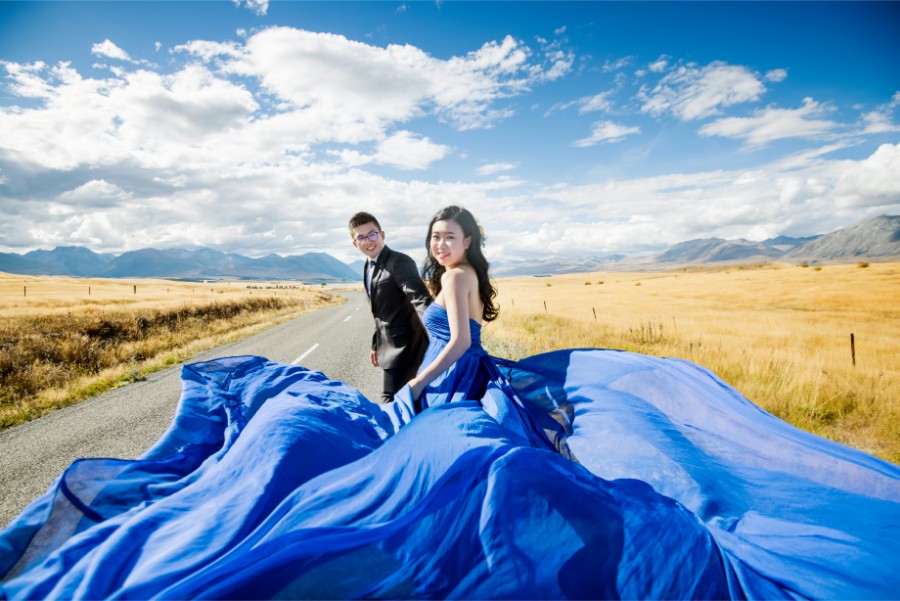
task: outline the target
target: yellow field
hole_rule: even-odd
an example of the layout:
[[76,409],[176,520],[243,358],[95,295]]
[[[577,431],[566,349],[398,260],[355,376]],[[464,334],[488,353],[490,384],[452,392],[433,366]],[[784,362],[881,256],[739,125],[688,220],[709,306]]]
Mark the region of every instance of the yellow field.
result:
[[39,416],[102,391],[143,377],[150,372],[184,361],[203,350],[244,337],[327,304],[342,302],[339,297],[323,293],[320,286],[306,286],[293,282],[218,282],[200,283],[142,279],[126,280],[37,277],[0,274],[0,428],[8,427]]
[[[503,278],[498,281],[501,318],[485,328],[485,344],[490,352],[512,358],[563,348],[604,347],[687,359],[707,367],[760,406],[799,427],[900,464],[900,263],[861,264],[813,267],[779,264],[717,268],[693,268],[653,273],[599,273],[544,277]],[[851,333],[854,339],[855,367],[851,350]]]
[[189,304],[202,304],[221,300],[259,296],[279,296],[298,299],[312,298],[320,288],[292,282],[263,282],[229,281],[187,282],[158,279],[100,279],[18,275],[0,273],[0,319],[25,316],[67,313],[74,310],[90,312],[119,307],[135,310],[168,308]]

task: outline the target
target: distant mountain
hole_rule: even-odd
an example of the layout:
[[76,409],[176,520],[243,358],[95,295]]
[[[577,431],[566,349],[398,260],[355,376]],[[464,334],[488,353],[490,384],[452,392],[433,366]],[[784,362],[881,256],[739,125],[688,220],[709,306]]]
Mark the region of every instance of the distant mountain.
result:
[[544,275],[591,272],[600,270],[610,265],[623,261],[626,257],[620,254],[608,254],[581,260],[566,259],[558,257],[550,258],[543,261],[520,261],[500,263],[491,266],[492,275],[499,277],[504,277],[528,275]]
[[90,276],[96,272],[104,270],[115,257],[115,255],[107,254],[98,254],[86,248],[80,247],[66,246],[68,247],[58,247],[52,250],[35,250],[24,255],[25,258],[36,261],[45,266],[44,275],[60,275],[81,277]]
[[732,261],[765,261],[777,259],[784,253],[776,248],[757,242],[753,242],[741,239],[737,240],[727,240],[715,238],[686,241],[675,245],[664,251],[653,256],[652,263],[670,263],[687,264]]
[[181,249],[143,249],[124,253],[118,256],[98,254],[82,247],[59,247],[50,251],[40,250],[21,255],[0,252],[0,271],[33,275],[65,275],[77,277],[164,277],[188,279],[278,279],[328,281],[358,280],[357,273],[344,263],[325,253],[311,253],[284,257],[274,254],[255,259],[232,253],[226,253],[206,248],[193,250]]
[[43,274],[46,268],[41,262],[26,258],[22,255],[11,253],[0,253],[0,272],[29,275],[38,275]]
[[869,258],[885,258],[900,257],[900,215],[882,215],[864,220],[854,225],[820,237],[786,253],[783,258],[793,260],[827,260]]
[[725,262],[820,260],[835,260],[857,258],[900,258],[900,216],[883,215],[864,220],[856,224],[829,234],[800,238],[793,238],[782,236],[761,242],[742,240],[702,239],[679,243],[645,261],[654,264],[695,264]]

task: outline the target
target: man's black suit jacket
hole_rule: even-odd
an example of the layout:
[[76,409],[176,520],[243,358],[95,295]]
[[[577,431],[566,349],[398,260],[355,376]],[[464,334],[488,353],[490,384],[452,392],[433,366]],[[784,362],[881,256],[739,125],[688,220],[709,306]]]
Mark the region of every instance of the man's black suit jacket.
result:
[[[382,369],[394,369],[413,365],[418,368],[428,344],[428,336],[421,319],[424,310],[433,300],[417,270],[415,262],[408,256],[384,246],[376,261],[369,289],[369,299],[375,322],[375,330],[372,347],[376,352],[379,365]],[[368,268],[368,260],[363,268]]]

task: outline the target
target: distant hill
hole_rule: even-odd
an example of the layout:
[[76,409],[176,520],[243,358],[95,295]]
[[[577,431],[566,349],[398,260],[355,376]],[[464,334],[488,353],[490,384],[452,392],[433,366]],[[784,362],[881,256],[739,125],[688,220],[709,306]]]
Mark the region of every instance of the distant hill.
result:
[[900,257],[900,215],[891,216],[883,215],[867,219],[854,225],[820,237],[786,253],[782,258],[793,260],[827,260],[869,258],[871,259]]
[[180,249],[143,249],[124,253],[120,255],[99,254],[85,248],[68,246],[47,250],[33,251],[24,255],[0,252],[0,271],[31,275],[58,275],[78,277],[163,277],[187,279],[280,279],[322,281],[344,281],[358,279],[358,274],[347,265],[325,253],[311,253],[284,257],[273,254],[258,259],[204,248],[194,250]]

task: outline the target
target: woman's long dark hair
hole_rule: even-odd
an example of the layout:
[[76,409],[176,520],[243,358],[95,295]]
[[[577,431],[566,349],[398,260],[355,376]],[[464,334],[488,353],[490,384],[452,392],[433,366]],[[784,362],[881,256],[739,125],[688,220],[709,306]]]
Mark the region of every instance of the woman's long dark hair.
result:
[[431,253],[430,244],[434,222],[450,219],[460,225],[464,237],[471,237],[471,242],[466,252],[466,258],[468,262],[475,270],[478,280],[479,296],[484,306],[482,317],[486,323],[497,318],[499,313],[499,308],[494,302],[497,292],[489,276],[489,264],[482,252],[483,239],[481,231],[473,215],[467,210],[458,206],[448,206],[437,212],[432,219],[429,225],[425,243],[427,252],[426,262],[422,270],[422,276],[436,297],[441,291],[441,277],[447,269],[438,263]]

